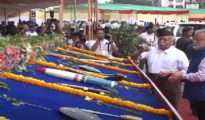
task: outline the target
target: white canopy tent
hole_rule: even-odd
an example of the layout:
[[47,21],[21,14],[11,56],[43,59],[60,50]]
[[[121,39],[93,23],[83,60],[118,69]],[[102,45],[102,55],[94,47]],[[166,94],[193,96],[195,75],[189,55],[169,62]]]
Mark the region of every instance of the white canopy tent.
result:
[[[52,6],[60,5],[62,8],[65,5],[70,4],[74,4],[76,2],[78,4],[82,3],[86,3],[88,1],[86,0],[0,0],[0,21],[7,20],[7,18],[9,18],[15,16],[19,16],[21,12],[27,11],[31,9],[38,8],[46,8]],[[62,18],[63,14],[62,14],[58,17],[61,18]]]

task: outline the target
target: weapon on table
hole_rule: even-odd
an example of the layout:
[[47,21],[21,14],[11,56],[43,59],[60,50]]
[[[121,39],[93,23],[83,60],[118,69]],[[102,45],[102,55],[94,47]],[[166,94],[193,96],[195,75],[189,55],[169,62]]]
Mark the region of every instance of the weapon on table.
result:
[[169,110],[162,108],[155,108],[151,106],[138,103],[136,103],[132,101],[115,98],[107,96],[101,95],[94,93],[90,92],[86,92],[81,90],[56,84],[57,83],[51,83],[40,80],[35,78],[23,76],[24,75],[19,75],[7,72],[3,72],[1,75],[2,77],[7,79],[16,81],[36,86],[41,87],[58,91],[78,96],[85,97],[89,97],[95,100],[99,100],[105,103],[110,104],[128,108],[134,110],[138,111],[142,111],[154,114],[168,116],[171,120],[172,116],[172,112],[169,111]]
[[106,65],[93,62],[89,62],[84,60],[80,60],[80,59],[75,57],[58,54],[52,53],[50,54],[46,54],[48,55],[56,57],[64,60],[68,60],[70,61],[79,63],[93,66],[104,68],[119,72],[124,73],[133,74],[137,75],[140,74],[136,71],[126,69],[117,67],[115,66]]
[[[114,96],[118,96],[118,92],[111,90],[106,90],[100,89],[89,87],[82,86],[76,85],[66,84],[68,83],[64,84],[66,83],[57,83],[60,85],[66,86],[74,88],[79,89],[86,91],[97,93],[102,94]],[[107,89],[106,87],[105,89]]]
[[68,46],[69,45],[65,46],[65,48],[67,48],[80,52],[89,54],[101,57],[105,58],[109,60],[114,60],[119,62],[126,61],[128,60],[124,58],[119,58],[107,55],[100,54],[96,52],[88,50],[82,49],[76,47]]
[[115,74],[106,74],[101,72],[100,70],[90,66],[86,65],[75,65],[72,63],[73,64],[67,63],[62,62],[64,61],[58,61],[57,59],[57,63],[60,64],[62,64],[66,66],[71,66],[72,67],[72,71],[76,70],[74,71],[78,70],[77,69],[81,71],[84,71],[91,72],[106,76],[105,80],[106,79],[113,80],[115,81],[119,81],[125,79],[127,76],[121,73]]
[[69,107],[71,108],[66,107],[65,109],[65,107],[61,107],[59,110],[60,113],[66,116],[75,120],[101,120],[101,118],[100,118],[95,114],[86,112],[81,110],[77,108],[73,108]]
[[[61,64],[58,64],[60,65],[54,63],[40,60],[33,60],[32,62],[31,60],[29,64],[36,64],[47,67],[52,68],[58,69],[61,70],[70,71],[76,73],[78,73],[86,75],[93,76],[99,78],[107,79],[108,76],[106,76],[99,74],[91,72],[84,71],[75,69],[67,66],[65,66]],[[118,82],[121,85],[130,87],[134,88],[138,88],[149,89],[151,88],[151,85],[147,83],[138,83],[130,82],[126,80],[123,80],[123,79]],[[125,77],[127,76],[122,75]]]
[[[96,60],[105,60],[105,58],[103,58],[95,56],[85,53],[74,51],[73,52],[70,48],[69,50],[61,48],[56,48],[56,51],[63,53],[65,53],[72,54],[72,55],[84,57]],[[132,66],[132,64],[125,63],[122,61],[118,62],[110,59],[109,62],[113,64],[124,66]]]
[[117,118],[121,120],[142,120],[142,118],[137,116],[127,115],[116,115],[108,113],[105,113],[97,111],[87,109],[79,108],[65,107],[61,107],[59,110],[60,112],[64,114],[69,116],[70,115],[70,111],[75,111],[76,112],[80,111],[81,112],[85,112],[90,114],[105,115],[103,116],[113,117]]
[[101,86],[102,87],[106,87],[115,88],[113,87],[117,86],[117,82],[104,79],[100,78],[93,77],[91,76],[87,76],[80,74],[75,73],[61,70],[49,68],[39,67],[37,69],[38,72],[43,73],[48,75],[53,76],[60,78],[71,80],[74,80],[75,81],[87,83]]

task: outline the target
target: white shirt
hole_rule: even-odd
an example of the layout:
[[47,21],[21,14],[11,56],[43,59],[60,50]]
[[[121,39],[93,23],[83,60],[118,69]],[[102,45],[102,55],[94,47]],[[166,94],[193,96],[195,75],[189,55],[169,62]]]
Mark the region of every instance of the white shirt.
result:
[[[100,53],[104,55],[112,55],[112,49],[111,45],[108,40],[104,39],[105,40],[100,41],[100,43],[96,50],[97,53]],[[96,40],[88,40],[90,41],[86,41],[86,43],[85,43],[88,48],[91,49],[92,47],[96,42]]]
[[71,39],[66,39],[65,37],[65,43],[69,45],[73,45],[74,43],[75,42]]
[[148,72],[154,74],[159,74],[161,72],[170,72],[181,71],[186,72],[188,68],[189,64],[189,62],[187,56],[186,57],[185,53],[178,49],[173,46],[165,50],[161,50],[158,48],[154,48],[145,55],[144,58],[147,58],[148,66]]
[[34,36],[38,36],[37,32],[33,31],[35,32],[27,31],[25,34],[25,35],[30,37]]
[[143,33],[139,35],[142,39],[144,39],[146,43],[147,43],[152,47],[157,47],[157,40],[158,42],[157,37],[155,37],[154,33],[150,34],[149,34],[146,32]]

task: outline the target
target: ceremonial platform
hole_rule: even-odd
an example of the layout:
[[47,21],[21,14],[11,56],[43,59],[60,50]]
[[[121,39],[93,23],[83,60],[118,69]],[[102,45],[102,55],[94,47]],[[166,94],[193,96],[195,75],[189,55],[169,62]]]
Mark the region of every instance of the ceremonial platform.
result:
[[[44,55],[44,59],[39,60],[35,59],[30,61],[25,71],[21,72],[14,71],[8,72],[3,72],[0,81],[0,116],[3,116],[8,119],[13,120],[59,120],[70,119],[68,116],[59,111],[61,107],[65,108],[67,107],[84,109],[121,116],[124,115],[129,115],[138,117],[142,120],[170,120],[172,116],[178,116],[177,112],[168,104],[166,99],[163,96],[149,80],[137,67],[132,61],[131,59],[125,58],[118,58],[101,55],[90,51],[86,51],[68,46],[64,48],[58,48],[53,50],[47,54]],[[96,114],[101,120],[117,120],[120,118]],[[79,111],[79,117],[81,116]]]

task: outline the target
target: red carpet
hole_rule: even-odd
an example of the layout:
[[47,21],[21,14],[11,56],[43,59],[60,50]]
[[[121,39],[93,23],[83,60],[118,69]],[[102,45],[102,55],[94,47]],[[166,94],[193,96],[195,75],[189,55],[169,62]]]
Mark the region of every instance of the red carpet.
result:
[[181,99],[179,105],[179,110],[178,110],[181,115],[183,118],[183,120],[199,120],[194,116],[193,116],[190,108],[190,104],[189,104],[188,100],[184,99]]

